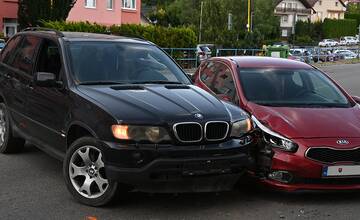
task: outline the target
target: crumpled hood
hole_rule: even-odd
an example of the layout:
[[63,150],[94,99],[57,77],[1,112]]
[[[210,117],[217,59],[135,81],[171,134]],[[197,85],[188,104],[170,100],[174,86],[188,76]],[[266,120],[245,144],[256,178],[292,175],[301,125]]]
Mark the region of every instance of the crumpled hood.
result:
[[250,102],[248,106],[249,106],[253,115],[262,123],[269,128],[274,131],[289,138],[360,138],[360,107],[357,105],[351,108],[298,108],[276,107],[270,107],[258,105]]
[[228,108],[226,104],[207,92],[195,86],[173,85],[160,85],[130,86],[121,85],[117,86],[79,86],[77,89],[89,98],[94,100],[104,109],[114,116],[119,122],[139,124],[159,124],[180,122],[189,121],[200,121],[193,116],[198,112],[204,116],[202,120],[206,121],[213,120],[222,120],[229,121],[234,117],[240,117],[245,118],[246,114],[239,109],[232,108]]

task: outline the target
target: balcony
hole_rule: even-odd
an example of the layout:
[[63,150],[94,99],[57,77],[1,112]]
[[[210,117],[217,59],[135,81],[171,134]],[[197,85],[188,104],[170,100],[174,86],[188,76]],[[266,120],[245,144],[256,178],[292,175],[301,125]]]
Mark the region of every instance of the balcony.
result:
[[296,8],[282,7],[276,7],[275,12],[277,14],[294,14],[294,13],[310,15],[312,11],[311,9],[300,9]]

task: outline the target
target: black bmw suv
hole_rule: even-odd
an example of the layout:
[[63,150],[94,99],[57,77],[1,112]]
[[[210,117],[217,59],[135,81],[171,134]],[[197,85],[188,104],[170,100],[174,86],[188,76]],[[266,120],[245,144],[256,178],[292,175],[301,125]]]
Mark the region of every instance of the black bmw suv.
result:
[[63,172],[66,184],[72,195],[82,203],[93,206],[103,205],[110,201],[119,190],[132,190],[162,192],[216,191],[231,189],[251,162],[248,151],[252,143],[251,129],[252,125],[247,114],[238,108],[217,98],[192,84],[188,77],[170,57],[154,44],[143,40],[100,34],[60,32],[53,30],[35,28],[29,28],[10,39],[0,56],[0,153],[18,153],[24,146],[25,140],[63,161]]

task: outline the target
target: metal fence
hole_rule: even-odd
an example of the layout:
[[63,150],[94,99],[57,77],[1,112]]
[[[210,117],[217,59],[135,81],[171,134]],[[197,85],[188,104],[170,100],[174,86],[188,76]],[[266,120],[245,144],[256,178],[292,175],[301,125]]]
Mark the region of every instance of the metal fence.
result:
[[216,52],[216,56],[264,56],[265,54],[265,50],[261,49],[217,49]]
[[197,54],[197,49],[195,48],[163,48],[163,50],[167,52],[173,59],[175,59],[180,66],[185,69],[190,69],[195,68],[198,66],[199,62]]
[[[342,50],[348,50],[352,52],[357,56],[352,58],[360,59],[360,45],[358,46],[348,47],[344,46],[334,47],[329,48],[319,47],[298,47],[294,46],[294,47],[290,49],[293,53],[289,58],[308,63],[327,62],[336,62],[334,61],[349,59],[349,57],[347,56],[335,53],[335,51]],[[197,52],[197,48],[163,48],[167,53],[177,61],[182,68],[187,69],[191,69],[196,68],[200,63],[200,59]],[[212,56],[265,56],[265,49],[236,49],[234,48],[228,49],[217,49],[213,51]],[[299,53],[294,53],[297,51]]]

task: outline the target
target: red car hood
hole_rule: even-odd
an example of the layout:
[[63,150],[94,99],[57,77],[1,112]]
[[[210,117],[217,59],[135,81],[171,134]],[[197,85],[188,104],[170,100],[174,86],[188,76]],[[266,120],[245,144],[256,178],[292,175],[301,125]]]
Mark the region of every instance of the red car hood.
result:
[[249,103],[248,106],[252,114],[264,125],[276,132],[289,138],[360,138],[360,106],[358,105],[351,108],[299,108],[277,107],[273,107],[261,106],[253,103]]

